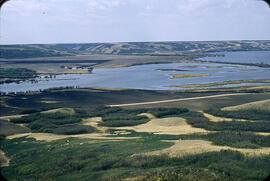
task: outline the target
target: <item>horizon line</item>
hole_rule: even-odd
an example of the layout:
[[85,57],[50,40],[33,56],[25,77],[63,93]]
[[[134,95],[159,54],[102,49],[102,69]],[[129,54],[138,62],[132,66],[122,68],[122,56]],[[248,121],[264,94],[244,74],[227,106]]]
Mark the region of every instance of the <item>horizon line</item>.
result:
[[229,40],[167,40],[161,41],[163,40],[151,41],[123,41],[99,42],[98,41],[94,42],[65,42],[59,43],[55,42],[49,43],[13,43],[1,44],[0,42],[0,46],[5,46],[5,45],[9,46],[16,45],[53,45],[70,44],[109,44],[126,43],[157,43],[182,42],[223,42],[228,41],[226,42],[239,41],[270,41],[270,39],[231,39]]

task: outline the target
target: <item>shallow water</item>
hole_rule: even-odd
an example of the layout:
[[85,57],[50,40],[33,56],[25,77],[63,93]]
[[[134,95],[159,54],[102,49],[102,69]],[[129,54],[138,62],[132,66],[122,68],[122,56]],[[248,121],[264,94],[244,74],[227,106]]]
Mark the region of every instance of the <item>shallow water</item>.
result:
[[[170,87],[166,87],[173,85],[198,84],[233,80],[252,79],[270,79],[270,68],[263,68],[252,66],[248,66],[212,63],[173,63],[169,64],[159,64],[141,65],[129,67],[119,68],[98,69],[94,69],[93,74],[75,74],[57,75],[56,78],[50,79],[40,78],[36,84],[29,81],[26,81],[19,84],[14,83],[4,84],[1,85],[1,92],[16,92],[37,91],[57,87],[75,86],[76,87],[97,87],[120,88],[151,89],[149,90],[165,90],[182,89],[184,88]],[[172,79],[171,74],[210,74],[210,76],[196,77]],[[157,69],[172,69],[187,70],[185,71],[161,71]],[[233,85],[217,86],[215,87],[227,87],[240,86],[233,83]],[[240,84],[243,85],[252,85],[250,84]],[[261,85],[260,83],[255,85]]]

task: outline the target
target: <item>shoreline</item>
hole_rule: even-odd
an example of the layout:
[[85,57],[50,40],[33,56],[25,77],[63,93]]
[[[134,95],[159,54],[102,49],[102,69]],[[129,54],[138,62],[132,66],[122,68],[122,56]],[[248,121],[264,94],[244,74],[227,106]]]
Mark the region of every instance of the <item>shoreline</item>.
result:
[[243,83],[270,83],[270,79],[247,79],[245,80],[238,80],[230,81],[216,82],[210,83],[194,84],[178,85],[172,85],[168,87],[173,87],[190,88],[195,88],[212,87],[226,85],[240,84]]

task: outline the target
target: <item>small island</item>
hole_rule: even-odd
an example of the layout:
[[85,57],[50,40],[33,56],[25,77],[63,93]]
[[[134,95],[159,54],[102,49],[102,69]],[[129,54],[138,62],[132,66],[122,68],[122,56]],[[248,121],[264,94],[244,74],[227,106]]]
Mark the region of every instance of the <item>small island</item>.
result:
[[250,83],[270,83],[270,79],[248,79],[246,80],[237,80],[231,81],[215,82],[211,83],[195,84],[178,85],[175,85],[169,87],[174,87],[189,88],[206,87],[210,87],[221,86],[233,84]]
[[189,71],[189,70],[175,69],[157,69],[155,70],[162,71]]
[[209,74],[172,74],[172,76],[171,74],[172,78],[183,78],[194,77],[209,76],[211,75]]

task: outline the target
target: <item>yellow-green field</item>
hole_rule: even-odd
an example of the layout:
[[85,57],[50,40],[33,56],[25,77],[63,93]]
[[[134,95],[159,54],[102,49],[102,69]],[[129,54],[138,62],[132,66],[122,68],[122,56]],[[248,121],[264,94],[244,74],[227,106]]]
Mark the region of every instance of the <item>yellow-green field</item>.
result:
[[210,74],[172,74],[172,76],[171,74],[172,78],[182,78],[195,77],[210,76]]
[[221,110],[232,111],[246,110],[251,109],[260,110],[269,111],[270,109],[270,99],[268,99],[266,100],[253,102],[249,103],[236,106],[226,107]]

